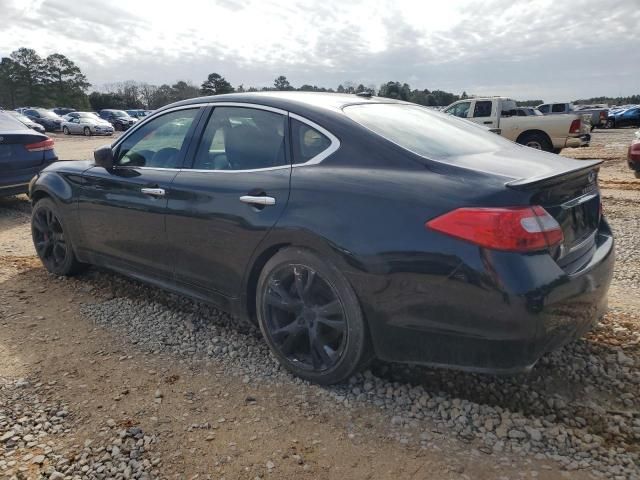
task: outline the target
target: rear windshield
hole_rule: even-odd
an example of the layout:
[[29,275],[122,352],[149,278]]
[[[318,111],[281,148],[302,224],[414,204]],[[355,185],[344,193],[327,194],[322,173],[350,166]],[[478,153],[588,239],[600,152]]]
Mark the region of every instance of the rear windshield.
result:
[[381,136],[416,154],[428,158],[440,158],[486,152],[502,149],[512,144],[498,135],[469,121],[431,110],[423,107],[403,104],[360,104],[345,107],[344,112],[348,117]]

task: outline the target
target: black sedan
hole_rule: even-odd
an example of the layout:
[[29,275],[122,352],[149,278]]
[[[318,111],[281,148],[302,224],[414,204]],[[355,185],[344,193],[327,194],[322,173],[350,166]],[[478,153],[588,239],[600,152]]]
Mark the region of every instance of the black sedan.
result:
[[528,371],[544,353],[586,333],[605,312],[614,259],[613,238],[600,206],[596,161],[575,161],[516,145],[472,123],[408,103],[363,96],[292,92],[223,95],[184,101],[165,107],[137,125],[111,145],[95,151],[95,162],[60,162],[48,168],[31,185],[33,240],[46,269],[58,275],[72,274],[88,264],[100,265],[147,282],[215,304],[239,317],[257,321],[270,348],[285,367],[305,379],[322,383],[342,382],[374,357],[385,360],[436,365],[490,373]]
[[57,160],[53,140],[48,137],[29,128],[8,112],[0,111],[0,197],[26,193],[28,189],[29,181],[43,168]]
[[31,120],[43,126],[45,130],[53,132],[61,130],[62,118],[52,111],[40,108],[27,108],[22,113]]
[[124,131],[128,129],[136,123],[138,119],[131,117],[127,112],[120,110],[104,109],[99,112],[99,117],[111,123],[116,131]]

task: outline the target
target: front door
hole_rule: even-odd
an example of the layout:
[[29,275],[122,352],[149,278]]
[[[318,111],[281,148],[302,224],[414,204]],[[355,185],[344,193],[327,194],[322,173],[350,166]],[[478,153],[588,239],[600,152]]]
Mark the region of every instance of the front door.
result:
[[260,107],[216,106],[211,113],[189,168],[182,169],[173,181],[172,192],[168,202],[167,231],[171,257],[175,259],[175,277],[178,284],[215,301],[222,302],[231,297],[237,297],[244,273],[255,249],[281,215],[288,201],[291,169],[288,148],[288,120],[286,112]]
[[84,174],[84,183],[79,194],[78,213],[83,237],[80,243],[95,262],[141,274],[171,278],[173,266],[167,256],[165,220],[167,201],[174,178],[182,165],[186,151],[200,113],[200,108],[188,108],[168,112],[140,126],[114,145],[114,168],[110,170],[95,166]]

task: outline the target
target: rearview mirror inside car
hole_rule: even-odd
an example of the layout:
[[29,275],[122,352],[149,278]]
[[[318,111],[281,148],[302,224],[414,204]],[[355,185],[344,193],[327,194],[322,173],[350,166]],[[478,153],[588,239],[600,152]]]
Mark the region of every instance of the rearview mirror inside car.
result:
[[114,161],[113,152],[110,145],[105,145],[95,150],[94,153],[95,165],[102,167],[108,170],[112,170]]

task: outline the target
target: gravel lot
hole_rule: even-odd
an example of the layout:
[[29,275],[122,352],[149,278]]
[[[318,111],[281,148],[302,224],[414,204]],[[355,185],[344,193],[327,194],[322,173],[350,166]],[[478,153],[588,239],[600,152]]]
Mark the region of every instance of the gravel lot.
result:
[[[626,169],[623,158],[632,130],[595,131],[592,147],[563,151],[563,155],[606,160],[600,175],[606,212],[617,239],[617,262],[610,298],[611,310],[602,323],[585,338],[543,358],[528,376],[496,377],[381,363],[344,385],[328,388],[307,384],[281,370],[252,326],[238,324],[229,316],[201,303],[153,289],[119,276],[93,269],[74,279],[59,279],[46,274],[33,255],[28,226],[29,205],[24,197],[0,200],[0,455],[0,474],[10,478],[461,478],[471,479],[640,478],[640,260],[637,247],[640,236],[640,182]],[[83,159],[106,139],[56,138],[61,158]]]

